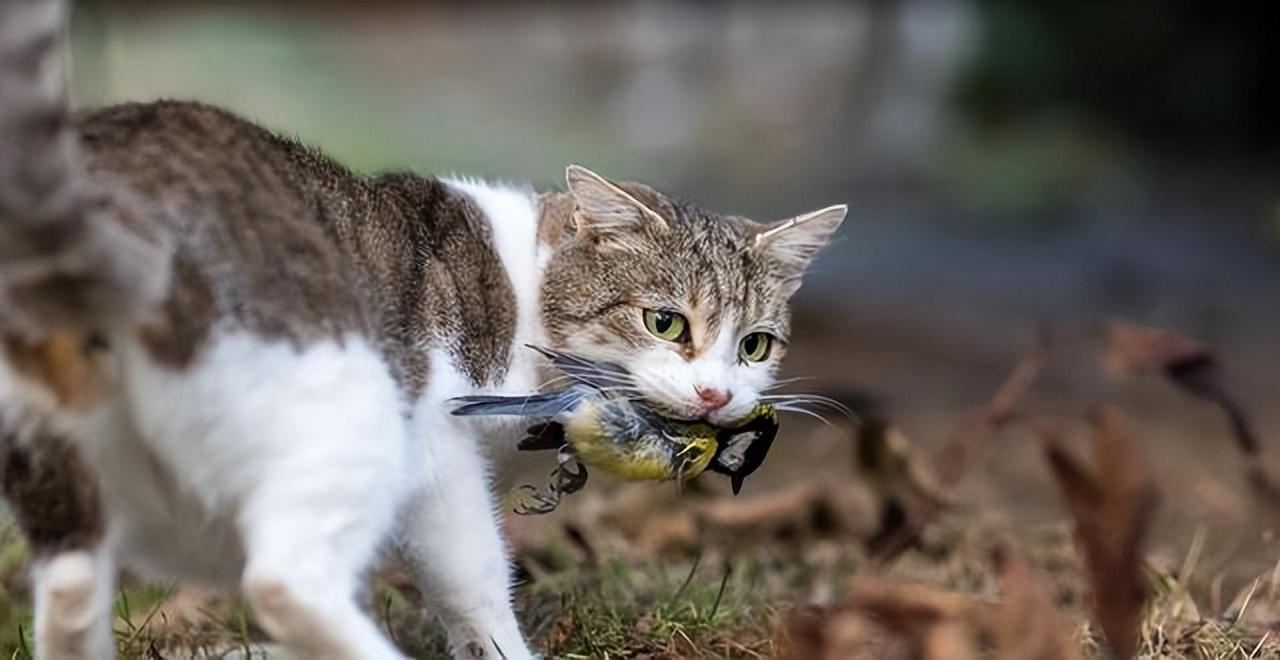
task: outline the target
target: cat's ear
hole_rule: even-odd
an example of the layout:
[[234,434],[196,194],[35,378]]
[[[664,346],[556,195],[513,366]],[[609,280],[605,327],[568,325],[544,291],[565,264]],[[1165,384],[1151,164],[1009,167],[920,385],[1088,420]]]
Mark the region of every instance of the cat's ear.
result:
[[789,295],[799,288],[800,280],[816,253],[827,244],[846,216],[847,205],[835,205],[765,226],[754,236],[751,249],[781,267],[781,274]]
[[598,174],[578,165],[569,165],[566,170],[566,180],[568,188],[576,204],[573,221],[578,231],[614,241],[645,227],[663,231],[669,229],[666,221],[656,212],[627,192]]

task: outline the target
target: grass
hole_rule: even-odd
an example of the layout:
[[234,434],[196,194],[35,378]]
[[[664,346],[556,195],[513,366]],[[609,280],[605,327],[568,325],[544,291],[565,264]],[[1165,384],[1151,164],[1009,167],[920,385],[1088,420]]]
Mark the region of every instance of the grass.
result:
[[[785,624],[796,607],[813,602],[839,602],[852,580],[874,570],[856,540],[835,536],[802,540],[765,538],[749,546],[707,546],[702,553],[590,560],[553,532],[534,553],[522,557],[524,581],[518,591],[518,604],[526,630],[536,646],[550,658],[772,658],[786,652]],[[262,657],[264,637],[241,602],[229,599],[180,614],[171,608],[183,597],[172,587],[152,585],[124,589],[116,601],[115,624],[120,658]],[[1273,606],[1277,584],[1259,579],[1251,603],[1226,617],[1198,606],[1187,584],[1205,582],[1185,567],[1171,574],[1150,573],[1153,595],[1142,626],[1140,658],[1280,659],[1280,641],[1269,630],[1243,623],[1253,619],[1249,609]],[[972,594],[984,603],[999,598],[988,559],[992,540],[1015,533],[994,522],[949,527],[931,551],[909,553],[883,575],[891,580]],[[1108,658],[1100,633],[1087,622],[1079,567],[1065,526],[1055,524],[1017,533],[1025,553],[1046,578],[1087,658]],[[402,574],[393,567],[379,574],[370,611],[404,650],[416,658],[448,658],[445,640]],[[32,658],[30,617],[24,590],[5,592],[0,630],[5,658]],[[21,542],[9,529],[3,535],[2,557],[24,555]],[[22,568],[9,563],[4,585],[22,582]],[[595,538],[606,538],[613,530],[597,529]]]
[[677,657],[704,655],[729,658],[771,657],[773,648],[771,638],[759,631],[769,631],[779,603],[757,592],[763,567],[751,560],[726,564],[713,573],[695,561],[687,563],[659,563],[637,566],[620,561],[609,561],[605,565],[565,576],[539,588],[562,593],[560,612],[544,635],[545,650],[554,657],[575,658],[631,657],[642,655]]

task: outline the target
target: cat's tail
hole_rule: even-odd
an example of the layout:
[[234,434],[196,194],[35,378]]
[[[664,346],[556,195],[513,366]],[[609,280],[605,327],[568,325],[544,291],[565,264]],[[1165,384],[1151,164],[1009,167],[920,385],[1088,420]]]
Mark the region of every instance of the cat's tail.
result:
[[102,329],[136,320],[141,311],[159,301],[168,287],[168,250],[154,237],[145,237],[140,229],[142,214],[130,206],[119,191],[111,191],[90,179],[68,108],[65,39],[69,9],[66,0],[0,0],[0,137],[0,330],[40,336],[58,329],[88,330]]

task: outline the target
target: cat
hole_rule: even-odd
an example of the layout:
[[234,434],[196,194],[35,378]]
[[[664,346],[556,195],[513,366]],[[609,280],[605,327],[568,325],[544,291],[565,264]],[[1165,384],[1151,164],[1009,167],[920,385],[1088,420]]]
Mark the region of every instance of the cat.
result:
[[578,165],[566,168],[566,190],[537,193],[527,187],[399,173],[359,178],[323,154],[216,107],[188,102],[132,103],[76,113],[67,110],[63,65],[64,2],[0,2],[0,427],[0,485],[32,549],[36,655],[45,658],[103,658],[112,656],[111,605],[117,567],[126,566],[149,578],[227,584],[241,589],[263,631],[301,657],[394,658],[401,654],[357,604],[361,581],[381,550],[402,554],[458,658],[532,658],[511,606],[511,577],[489,472],[494,457],[521,437],[512,423],[451,416],[446,401],[457,396],[530,392],[545,384],[539,355],[524,345],[543,345],[623,366],[633,390],[669,416],[727,424],[747,414],[770,387],[787,346],[790,302],[812,257],[840,226],[847,209],[837,205],[770,225],[707,211],[637,183],[613,182]]

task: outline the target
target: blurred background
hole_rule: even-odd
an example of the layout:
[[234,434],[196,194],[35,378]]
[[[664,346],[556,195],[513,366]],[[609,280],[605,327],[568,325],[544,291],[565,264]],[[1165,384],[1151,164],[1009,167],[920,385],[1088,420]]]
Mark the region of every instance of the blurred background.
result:
[[[887,2],[488,3],[116,1],[79,2],[74,31],[75,102],[80,106],[169,97],[215,102],[320,147],[361,172],[408,168],[424,173],[462,173],[558,187],[565,164],[581,163],[614,178],[640,180],[714,209],[768,221],[841,201],[852,209],[838,240],[821,258],[797,300],[797,330],[787,374],[816,377],[810,389],[867,393],[921,446],[936,446],[963,413],[985,402],[1045,321],[1076,330],[1115,316],[1184,333],[1213,348],[1266,444],[1280,443],[1280,47],[1272,22],[1210,3],[1122,2],[1117,3]],[[1086,350],[1054,359],[1028,407],[1073,416],[1102,399],[1123,402],[1165,493],[1156,538],[1173,558],[1204,533],[1215,570],[1252,576],[1269,567],[1278,553],[1270,532],[1249,515],[1238,463],[1220,412],[1154,380],[1118,385],[1102,376]],[[1033,436],[1003,432],[963,489],[968,501],[1027,525],[1060,511]],[[781,487],[799,475],[848,469],[846,436],[794,420],[755,488]]]
[[80,106],[165,97],[213,101],[318,146],[360,171],[457,172],[557,187],[565,163],[580,162],[616,178],[641,180],[716,209],[767,221],[838,201],[850,204],[850,221],[809,282],[802,300],[836,321],[899,323],[949,341],[1004,343],[1034,318],[1116,314],[1180,329],[1219,346],[1274,347],[1280,340],[1280,86],[1274,75],[1280,49],[1266,22],[1249,15],[1153,1],[1036,7],[1011,2],[770,3],[764,2],[623,3],[141,2],[90,0],[80,3],[75,28],[75,99]]

